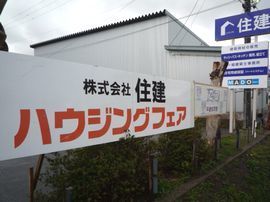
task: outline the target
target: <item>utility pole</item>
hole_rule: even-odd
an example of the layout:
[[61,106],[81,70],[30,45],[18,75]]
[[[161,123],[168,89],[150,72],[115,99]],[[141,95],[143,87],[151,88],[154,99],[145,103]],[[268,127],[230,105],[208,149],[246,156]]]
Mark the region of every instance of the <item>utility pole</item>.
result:
[[[251,126],[251,89],[244,89],[244,114],[246,121],[246,128],[248,128],[248,130]],[[244,0],[246,1],[242,4],[243,10],[244,8],[245,13],[247,13],[251,12],[251,0]],[[245,37],[244,39],[244,43],[251,43],[251,37]]]

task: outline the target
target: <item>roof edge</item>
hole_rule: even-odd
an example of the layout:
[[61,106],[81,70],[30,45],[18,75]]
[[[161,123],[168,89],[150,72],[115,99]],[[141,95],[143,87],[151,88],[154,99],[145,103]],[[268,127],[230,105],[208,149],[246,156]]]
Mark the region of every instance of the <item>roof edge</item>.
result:
[[221,53],[221,47],[219,46],[165,46],[165,49],[169,51],[180,51],[197,52],[208,52]]
[[88,35],[89,34],[95,33],[112,29],[139,22],[142,22],[147,20],[165,16],[169,12],[165,9],[163,10],[147,14],[121,21],[114,23],[109,24],[98,27],[83,31],[67,35],[59,37],[45,41],[38,43],[30,45],[31,48],[35,48],[51,44],[57,42],[64,41],[66,40],[75,38]]
[[193,36],[200,41],[203,45],[208,46],[210,46],[198,36],[185,25],[178,19],[174,16],[168,11],[165,9],[164,11],[166,15],[170,17],[171,18],[173,18],[171,19],[182,27]]

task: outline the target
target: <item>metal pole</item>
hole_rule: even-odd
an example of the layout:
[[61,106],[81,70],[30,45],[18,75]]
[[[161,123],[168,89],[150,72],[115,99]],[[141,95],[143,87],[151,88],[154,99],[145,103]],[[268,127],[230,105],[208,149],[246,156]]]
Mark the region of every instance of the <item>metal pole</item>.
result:
[[253,89],[253,106],[252,121],[252,133],[254,137],[255,139],[256,137],[256,113],[257,109],[256,111],[257,103],[257,95],[258,89]]
[[240,134],[239,129],[240,128],[236,127],[236,137],[237,135],[236,145],[237,151],[239,149],[240,143]]
[[233,119],[234,121],[233,116],[233,110],[234,102],[233,104],[234,98],[234,90],[232,89],[229,90],[230,106],[229,121],[229,133],[232,134],[233,132]]
[[34,170],[32,166],[30,169],[29,167],[29,191],[30,195],[29,197],[29,201],[32,202],[34,201],[34,190],[33,186],[34,182],[33,184],[34,178]]
[[[229,91],[229,133],[232,134],[233,132],[233,116],[234,112],[233,108],[234,104],[234,91],[235,90],[231,89]],[[235,39],[232,39],[232,45],[235,45]]]
[[[148,149],[148,184],[149,196],[149,200],[152,201],[152,193],[153,189],[151,188],[153,188],[152,179],[152,155],[150,155],[150,151]],[[147,140],[148,142],[148,146],[149,144],[149,138]]]
[[196,154],[196,145],[197,141],[195,140],[193,140],[193,147],[192,156],[192,160],[193,172],[197,169],[197,165]]
[[[254,138],[256,138],[256,124],[257,126],[256,121],[257,103],[257,99],[258,89],[253,89],[253,109],[252,113],[253,111],[252,116],[252,133]],[[258,36],[255,36],[255,42],[258,42]]]
[[157,157],[154,156],[153,158],[152,167],[153,171],[152,169],[152,175],[153,175],[152,177],[153,181],[152,186],[153,194],[157,194],[158,192],[158,161]]
[[[244,89],[244,103],[245,107],[244,108],[246,119],[246,128],[250,129],[251,123],[251,89]],[[245,3],[243,4],[242,5],[244,9],[245,13],[249,13],[251,10],[251,0],[245,0]],[[244,40],[245,44],[247,43],[251,43],[251,37],[245,37]]]
[[71,187],[67,187],[66,190],[66,202],[72,202],[72,192],[73,188]]
[[214,159],[217,160],[218,158],[217,152],[218,148],[217,149],[218,145],[218,141],[216,136],[215,138],[214,141],[215,139],[214,146]]

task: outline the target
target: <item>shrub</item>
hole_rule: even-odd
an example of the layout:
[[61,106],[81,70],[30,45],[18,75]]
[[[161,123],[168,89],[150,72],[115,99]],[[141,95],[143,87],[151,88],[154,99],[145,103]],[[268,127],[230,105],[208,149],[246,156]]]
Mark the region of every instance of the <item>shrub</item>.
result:
[[[170,133],[164,135],[159,138],[159,167],[161,175],[173,177],[181,176],[186,175],[190,175],[193,170],[194,172],[194,163],[199,166],[195,168],[197,169],[201,166],[201,164],[207,161],[212,158],[211,151],[206,141],[201,139],[201,130],[205,125],[205,119],[197,119],[195,123],[195,128],[178,131]],[[197,144],[196,145],[196,149],[195,156],[196,161],[197,162],[192,162],[193,152],[193,143]]]
[[51,192],[47,194],[49,201],[63,201],[65,194],[65,188],[72,187],[72,197],[74,201],[124,201],[137,200],[146,198],[148,191],[148,173],[147,151],[148,146],[142,138],[138,139],[130,138],[118,142],[67,151],[64,155],[55,154],[53,158],[48,158],[49,165],[46,172],[42,177],[42,181],[48,186],[52,188]]

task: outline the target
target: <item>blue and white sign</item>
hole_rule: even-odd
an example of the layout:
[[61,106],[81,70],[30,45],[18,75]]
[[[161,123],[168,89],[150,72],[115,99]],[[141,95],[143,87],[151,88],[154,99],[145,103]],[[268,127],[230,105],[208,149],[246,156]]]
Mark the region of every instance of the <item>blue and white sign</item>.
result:
[[270,9],[263,9],[265,10],[261,10],[253,12],[232,16],[215,20],[215,40],[218,41],[237,38],[252,36],[258,35],[269,34],[270,32]]
[[267,88],[268,63],[269,51],[269,42],[257,42],[259,43],[240,44],[242,45],[228,46],[222,47],[222,52],[221,56],[223,61],[229,62],[227,69],[225,72],[222,85],[223,87],[234,88]]

